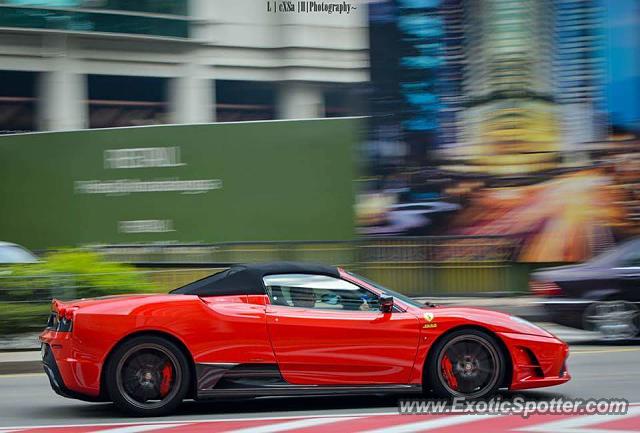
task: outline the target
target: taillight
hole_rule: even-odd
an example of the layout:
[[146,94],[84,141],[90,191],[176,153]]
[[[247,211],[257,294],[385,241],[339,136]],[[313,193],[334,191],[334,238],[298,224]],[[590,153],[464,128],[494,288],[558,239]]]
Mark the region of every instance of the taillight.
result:
[[79,308],[76,306],[68,306],[64,305],[58,300],[54,299],[52,302],[52,311],[47,324],[47,328],[59,332],[70,332],[72,328],[73,318],[74,311]]
[[78,309],[78,307],[62,307],[58,309],[58,316],[60,320],[66,320],[70,321],[73,319],[73,315],[74,311]]
[[548,282],[533,280],[531,280],[529,284],[530,290],[533,294],[540,296],[558,296],[562,295],[562,290],[556,283],[552,282]]

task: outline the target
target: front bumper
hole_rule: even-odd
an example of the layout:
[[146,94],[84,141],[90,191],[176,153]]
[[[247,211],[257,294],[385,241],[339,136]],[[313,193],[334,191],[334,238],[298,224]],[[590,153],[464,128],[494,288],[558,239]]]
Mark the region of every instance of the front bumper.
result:
[[511,362],[513,372],[509,389],[518,390],[558,385],[569,381],[571,377],[567,369],[566,361],[569,354],[569,346],[557,338],[513,333],[501,333],[500,336],[505,343],[511,355]]

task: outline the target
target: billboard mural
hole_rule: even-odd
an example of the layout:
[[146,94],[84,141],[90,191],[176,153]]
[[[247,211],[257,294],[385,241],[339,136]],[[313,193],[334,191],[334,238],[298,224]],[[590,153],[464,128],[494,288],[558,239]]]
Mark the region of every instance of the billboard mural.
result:
[[[357,209],[362,235],[491,235],[508,237],[519,245],[516,260],[531,262],[583,261],[623,238],[636,235],[640,230],[640,142],[637,135],[640,128],[640,5],[634,0],[485,0],[383,0],[370,3],[372,74],[372,114],[368,144],[370,175],[362,184]],[[393,73],[397,83],[386,77]]]
[[0,239],[16,242],[34,249],[95,243],[203,242],[282,240],[344,240],[353,238],[353,209],[354,147],[358,139],[360,120],[345,118],[300,121],[253,122],[175,126],[160,126],[13,135],[0,137],[0,171],[4,175],[0,187]]

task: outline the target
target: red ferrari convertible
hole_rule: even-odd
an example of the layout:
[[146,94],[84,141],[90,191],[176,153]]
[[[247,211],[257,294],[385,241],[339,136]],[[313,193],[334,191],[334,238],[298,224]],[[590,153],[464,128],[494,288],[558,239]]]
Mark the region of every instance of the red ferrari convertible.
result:
[[442,397],[480,398],[491,395],[499,388],[520,389],[558,385],[571,379],[565,366],[569,346],[539,327],[514,316],[475,308],[428,306],[339,268],[299,263],[274,263],[251,265],[238,265],[175,290],[169,294],[118,296],[63,302],[55,300],[46,330],[41,334],[43,365],[54,391],[62,396],[91,401],[112,401],[122,410],[139,415],[169,414],[185,399],[206,399],[244,396],[355,394],[430,390]]

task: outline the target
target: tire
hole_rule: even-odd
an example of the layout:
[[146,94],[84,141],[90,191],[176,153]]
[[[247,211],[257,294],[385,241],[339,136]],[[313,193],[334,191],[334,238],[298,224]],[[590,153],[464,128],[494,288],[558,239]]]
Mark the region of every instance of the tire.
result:
[[106,388],[109,396],[118,409],[135,416],[160,416],[169,414],[175,411],[190,390],[191,376],[188,359],[179,347],[167,339],[156,336],[139,336],[127,341],[115,349],[109,359],[106,369]]
[[635,304],[627,301],[619,300],[613,300],[609,301],[601,301],[590,304],[585,310],[583,314],[583,326],[584,330],[599,332],[605,340],[616,341],[624,341],[634,338],[639,335],[640,329],[640,310]]
[[[503,383],[507,364],[505,360],[505,356],[497,340],[488,333],[473,329],[463,329],[453,332],[435,344],[428,358],[425,381],[425,389],[431,388],[435,396],[450,399],[456,397],[461,397],[467,399],[477,399],[493,395]],[[483,361],[485,357],[487,362]]]

